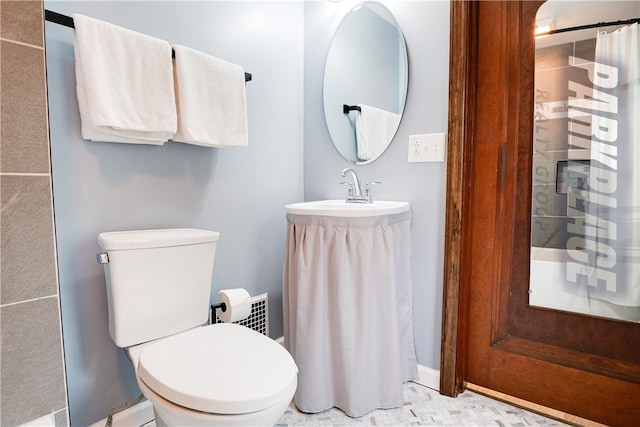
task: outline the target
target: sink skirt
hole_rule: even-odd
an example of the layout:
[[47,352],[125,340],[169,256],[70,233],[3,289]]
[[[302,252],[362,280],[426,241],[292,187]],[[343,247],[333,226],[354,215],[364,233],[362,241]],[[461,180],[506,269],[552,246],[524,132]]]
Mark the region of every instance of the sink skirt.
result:
[[340,218],[321,216],[287,214],[286,252],[283,283],[285,345],[294,358],[299,369],[298,386],[294,401],[300,411],[314,413],[336,406],[352,417],[359,417],[375,409],[403,406],[403,383],[418,378],[412,327],[412,300],[410,259],[411,247],[410,225],[411,211],[403,213],[365,218]]

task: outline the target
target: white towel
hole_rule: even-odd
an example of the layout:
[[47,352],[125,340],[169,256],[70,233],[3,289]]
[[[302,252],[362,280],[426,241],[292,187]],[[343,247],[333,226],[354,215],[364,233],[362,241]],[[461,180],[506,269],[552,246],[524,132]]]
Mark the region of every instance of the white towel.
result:
[[173,136],[177,128],[177,119],[170,43],[165,41],[92,18],[77,14],[73,14],[76,33],[74,45],[76,64],[77,93],[82,123],[82,137],[89,140],[160,145]]
[[357,155],[359,160],[364,161],[377,158],[387,147],[394,136],[399,124],[401,116],[378,108],[362,104],[359,104],[360,112],[356,113],[356,133]]
[[173,45],[175,52],[175,79],[178,108],[178,130],[173,140],[190,144],[213,147],[246,147],[248,143],[246,100],[244,69],[240,66],[211,56],[193,49],[178,45]]

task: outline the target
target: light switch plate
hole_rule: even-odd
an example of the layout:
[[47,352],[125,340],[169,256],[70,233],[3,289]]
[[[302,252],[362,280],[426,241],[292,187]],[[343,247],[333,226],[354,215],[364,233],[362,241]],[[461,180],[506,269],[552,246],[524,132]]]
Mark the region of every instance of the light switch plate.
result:
[[446,137],[445,133],[436,133],[432,134],[409,135],[408,156],[408,162],[444,162],[445,158],[445,145]]

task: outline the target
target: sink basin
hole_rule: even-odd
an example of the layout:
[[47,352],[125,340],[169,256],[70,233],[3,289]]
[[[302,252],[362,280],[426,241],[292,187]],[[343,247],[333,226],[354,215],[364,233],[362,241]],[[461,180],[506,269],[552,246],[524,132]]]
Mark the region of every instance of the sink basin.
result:
[[321,201],[315,201],[290,204],[285,206],[286,212],[299,215],[313,215],[337,217],[350,217],[354,218],[361,217],[368,217],[391,214],[401,213],[409,210],[411,205],[407,202],[393,201],[375,201],[371,204],[359,203],[348,203],[343,200],[323,200]]

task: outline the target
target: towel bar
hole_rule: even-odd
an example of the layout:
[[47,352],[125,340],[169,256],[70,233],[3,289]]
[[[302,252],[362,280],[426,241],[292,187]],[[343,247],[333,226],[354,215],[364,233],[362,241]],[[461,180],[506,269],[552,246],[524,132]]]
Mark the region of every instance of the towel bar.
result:
[[[44,12],[44,20],[55,23],[66,27],[75,28],[74,22],[72,17],[55,12],[45,9]],[[252,74],[245,72],[245,82],[252,81]],[[172,57],[175,57],[175,51],[172,51]]]
[[361,111],[361,108],[358,106],[351,106],[344,104],[343,105],[343,112],[344,114],[348,114],[351,111]]

